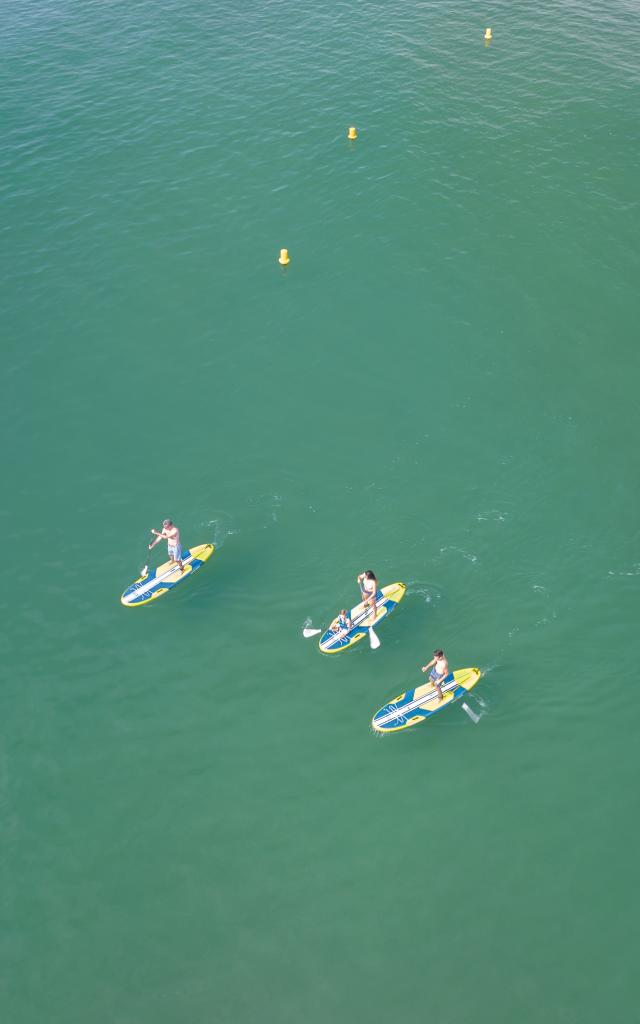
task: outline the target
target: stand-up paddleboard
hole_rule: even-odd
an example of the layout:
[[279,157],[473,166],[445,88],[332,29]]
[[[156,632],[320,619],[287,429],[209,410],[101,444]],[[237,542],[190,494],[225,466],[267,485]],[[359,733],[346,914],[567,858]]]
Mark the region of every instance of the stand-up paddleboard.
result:
[[441,684],[443,698],[441,701],[432,682],[427,682],[394,698],[377,712],[372,719],[372,725],[375,730],[381,732],[390,732],[408,728],[425,720],[466,694],[480,680],[481,674],[479,668],[466,668],[451,672]]
[[319,642],[320,650],[326,653],[333,653],[344,650],[358,642],[368,634],[369,627],[376,625],[384,618],[392,612],[405,595],[406,587],[403,583],[398,582],[385,586],[381,591],[382,596],[376,600],[375,616],[369,609],[365,610],[364,601],[350,610],[350,617],[353,625],[350,630],[329,628],[321,636]]
[[184,580],[191,577],[210,557],[214,551],[214,544],[203,544],[190,549],[184,550],[182,556],[184,569],[182,573],[176,563],[168,561],[141,576],[125,590],[121,597],[121,603],[126,606],[139,606],[154,600],[173,588]]

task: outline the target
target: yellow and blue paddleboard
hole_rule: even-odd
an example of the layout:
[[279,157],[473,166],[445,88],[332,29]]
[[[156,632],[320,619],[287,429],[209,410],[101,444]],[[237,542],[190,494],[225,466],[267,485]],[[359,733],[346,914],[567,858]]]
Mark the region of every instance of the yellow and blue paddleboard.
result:
[[430,681],[414,689],[406,691],[383,706],[373,717],[372,724],[374,730],[385,733],[405,729],[424,721],[447,706],[462,697],[475,686],[481,676],[480,670],[474,667],[457,670],[449,674],[441,685],[443,700],[439,699],[436,689]]
[[319,642],[320,650],[324,653],[334,653],[347,649],[363,639],[368,633],[369,627],[376,625],[392,612],[405,595],[406,587],[403,583],[399,582],[388,585],[382,589],[376,602],[375,616],[370,610],[365,611],[365,606],[363,601],[350,610],[350,615],[352,626],[350,630],[328,628],[321,636]]
[[214,551],[214,544],[203,544],[183,551],[182,560],[184,567],[183,573],[174,562],[168,561],[140,577],[125,590],[121,597],[121,603],[126,606],[134,607],[148,603],[166,593],[184,580],[191,577],[210,557]]

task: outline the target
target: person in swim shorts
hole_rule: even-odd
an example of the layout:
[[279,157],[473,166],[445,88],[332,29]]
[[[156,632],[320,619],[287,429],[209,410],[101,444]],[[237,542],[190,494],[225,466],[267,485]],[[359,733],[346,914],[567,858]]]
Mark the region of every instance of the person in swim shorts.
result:
[[163,520],[163,527],[161,533],[152,528],[151,532],[155,535],[156,539],[148,546],[150,550],[163,539],[166,539],[168,544],[168,555],[170,560],[178,565],[181,572],[185,572],[182,560],[182,553],[179,530],[170,519]]
[[437,691],[440,700],[443,700],[443,694],[441,686],[449,674],[449,668],[447,659],[441,649],[437,649],[433,651],[434,656],[430,662],[421,669],[423,673],[429,671],[429,679],[432,683]]
[[375,617],[376,605],[376,600],[382,595],[378,588],[378,583],[375,574],[372,570],[367,570],[357,576],[357,580],[365,607],[372,611]]

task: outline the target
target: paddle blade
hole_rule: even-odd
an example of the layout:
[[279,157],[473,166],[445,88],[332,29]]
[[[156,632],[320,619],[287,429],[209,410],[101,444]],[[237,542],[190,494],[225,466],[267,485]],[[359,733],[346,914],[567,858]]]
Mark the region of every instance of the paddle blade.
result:
[[305,627],[303,630],[303,635],[306,639],[320,634],[323,631],[320,629],[313,629]]
[[480,720],[480,718],[464,701],[461,706],[473,723],[477,725]]
[[372,650],[376,650],[380,647],[381,643],[377,635],[370,626],[369,631],[370,646]]

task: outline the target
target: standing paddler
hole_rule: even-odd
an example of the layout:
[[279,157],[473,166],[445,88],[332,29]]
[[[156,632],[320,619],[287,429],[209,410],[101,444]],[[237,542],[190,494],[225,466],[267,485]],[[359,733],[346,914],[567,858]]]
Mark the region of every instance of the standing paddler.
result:
[[443,700],[443,693],[441,687],[449,674],[449,668],[447,659],[444,653],[440,648],[433,651],[433,657],[431,661],[421,669],[423,673],[429,671],[429,680],[433,685],[437,692],[440,700]]
[[161,540],[166,539],[168,544],[168,555],[170,560],[179,566],[181,573],[185,571],[182,559],[182,553],[179,529],[170,519],[163,520],[163,527],[161,533],[152,528],[151,532],[155,535],[156,539],[148,546],[150,550],[158,544]]
[[357,580],[365,607],[372,611],[375,619],[376,611],[376,600],[383,596],[378,587],[378,582],[374,572],[369,569],[358,575]]

